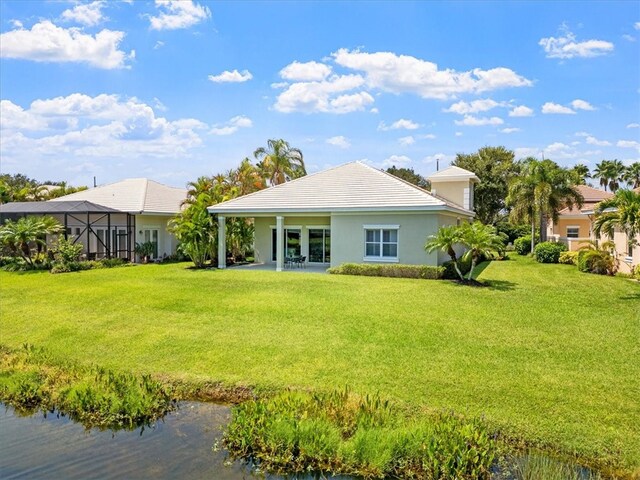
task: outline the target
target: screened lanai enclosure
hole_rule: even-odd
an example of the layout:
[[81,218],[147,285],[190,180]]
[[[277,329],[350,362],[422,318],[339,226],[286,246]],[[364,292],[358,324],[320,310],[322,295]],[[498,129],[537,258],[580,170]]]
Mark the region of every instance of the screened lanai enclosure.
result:
[[41,202],[14,202],[0,205],[0,222],[4,223],[7,219],[16,220],[21,217],[32,216],[51,216],[60,222],[64,227],[64,238],[83,245],[83,255],[86,259],[119,258],[134,261],[134,249],[135,215],[86,201],[43,201]]

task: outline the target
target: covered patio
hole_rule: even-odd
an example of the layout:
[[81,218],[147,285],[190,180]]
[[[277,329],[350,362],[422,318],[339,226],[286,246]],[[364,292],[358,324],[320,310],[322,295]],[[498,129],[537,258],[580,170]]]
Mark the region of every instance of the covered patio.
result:
[[[327,273],[328,265],[307,265],[301,268],[296,266],[290,267],[285,264],[285,265],[282,271],[294,273],[306,273],[325,274]],[[238,270],[265,271],[277,271],[276,265],[272,263],[250,263],[252,264],[228,266],[227,269]]]

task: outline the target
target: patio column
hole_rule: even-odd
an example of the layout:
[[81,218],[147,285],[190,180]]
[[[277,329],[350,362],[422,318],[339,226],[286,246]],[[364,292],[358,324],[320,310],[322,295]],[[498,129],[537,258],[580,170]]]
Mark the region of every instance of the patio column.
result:
[[284,261],[284,216],[277,216],[276,219],[276,271],[283,271]]
[[226,217],[218,215],[218,268],[222,269],[226,268]]

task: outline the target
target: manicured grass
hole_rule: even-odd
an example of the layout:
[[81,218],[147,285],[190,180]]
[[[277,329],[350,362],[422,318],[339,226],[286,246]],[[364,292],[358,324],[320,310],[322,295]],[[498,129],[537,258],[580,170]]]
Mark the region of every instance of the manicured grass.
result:
[[219,380],[233,385],[244,384],[267,388],[296,387],[322,389],[350,387],[359,393],[379,393],[413,409],[453,409],[462,414],[481,415],[504,432],[595,462],[615,462],[627,472],[640,471],[640,401],[640,285],[625,279],[583,274],[570,265],[542,265],[513,254],[514,260],[490,263],[479,279],[493,283],[491,288],[464,287],[451,282],[238,270],[200,271],[187,269],[187,264],[156,265],[55,275],[44,273],[0,273],[0,342],[15,348],[25,342],[44,347],[54,355],[124,371],[163,375],[192,382]]

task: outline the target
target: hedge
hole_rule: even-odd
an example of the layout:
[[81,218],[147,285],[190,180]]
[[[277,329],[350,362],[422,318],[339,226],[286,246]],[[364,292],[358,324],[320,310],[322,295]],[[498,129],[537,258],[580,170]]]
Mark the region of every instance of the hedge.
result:
[[536,259],[539,263],[558,263],[560,254],[567,251],[567,247],[564,243],[550,242],[543,242],[536,245],[534,249],[534,255]]
[[342,265],[328,269],[328,273],[333,274],[388,277],[401,278],[428,279],[438,279],[442,278],[446,268],[426,265],[382,264],[368,264],[344,263]]

